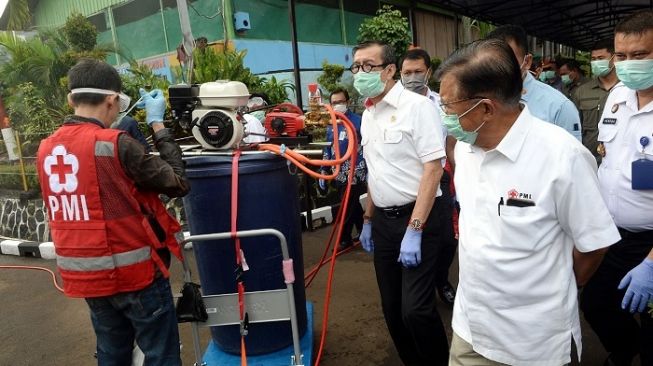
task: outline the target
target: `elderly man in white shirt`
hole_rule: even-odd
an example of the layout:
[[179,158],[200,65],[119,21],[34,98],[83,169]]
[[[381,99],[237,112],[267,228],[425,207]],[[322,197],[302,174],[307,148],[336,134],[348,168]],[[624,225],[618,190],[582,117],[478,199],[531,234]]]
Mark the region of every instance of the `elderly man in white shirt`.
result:
[[520,104],[522,85],[520,68],[508,43],[495,39],[479,41],[457,51],[444,62],[440,69],[443,123],[459,141],[455,149],[456,163],[455,181],[461,207],[459,256],[460,278],[452,324],[454,334],[449,365],[520,365],[559,366],[571,362],[572,336],[580,356],[582,351],[576,286],[583,285],[597,268],[608,246],[620,240],[619,234],[603,201],[598,186],[595,159],[581,143],[561,128],[534,117],[527,106]]

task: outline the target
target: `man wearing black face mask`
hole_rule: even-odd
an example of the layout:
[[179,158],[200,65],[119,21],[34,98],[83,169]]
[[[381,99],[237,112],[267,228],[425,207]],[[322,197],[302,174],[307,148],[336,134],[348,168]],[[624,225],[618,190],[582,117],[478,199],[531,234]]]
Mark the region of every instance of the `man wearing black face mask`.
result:
[[[455,299],[455,290],[449,281],[448,276],[449,268],[454,259],[457,245],[453,228],[453,215],[454,203],[450,191],[451,176],[445,167],[446,159],[441,159],[444,171],[440,181],[443,201],[447,203],[443,215],[439,218],[443,229],[443,239],[441,247],[441,254],[438,258],[438,262],[436,266],[436,286],[441,300],[452,307]],[[439,94],[431,90],[428,86],[428,82],[432,73],[430,57],[426,50],[415,48],[408,51],[401,62],[401,78],[404,88],[427,97],[437,106],[440,100]],[[447,130],[443,126],[442,138],[447,144],[447,158],[455,145],[455,139],[447,134]]]

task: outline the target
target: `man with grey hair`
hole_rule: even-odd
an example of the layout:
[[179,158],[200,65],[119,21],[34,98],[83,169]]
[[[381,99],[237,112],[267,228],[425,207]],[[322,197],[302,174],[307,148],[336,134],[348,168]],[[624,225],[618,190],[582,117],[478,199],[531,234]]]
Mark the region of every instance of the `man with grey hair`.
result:
[[581,143],[561,128],[534,117],[527,106],[521,103],[522,73],[509,45],[502,40],[492,39],[475,42],[455,52],[442,64],[440,71],[443,123],[458,140],[455,150],[456,165],[455,182],[461,207],[459,252],[460,278],[452,322],[454,333],[450,354],[450,365],[526,365],[559,366],[571,361],[571,333],[581,354],[577,296],[577,286],[584,284],[599,265],[606,247],[619,240],[619,235],[599,192],[594,158]]

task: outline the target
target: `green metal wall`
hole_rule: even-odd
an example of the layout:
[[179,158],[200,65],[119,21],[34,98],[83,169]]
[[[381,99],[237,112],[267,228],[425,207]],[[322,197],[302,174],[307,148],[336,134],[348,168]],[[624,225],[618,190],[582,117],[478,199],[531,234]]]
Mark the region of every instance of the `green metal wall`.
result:
[[37,27],[56,27],[64,24],[68,16],[74,12],[78,12],[86,16],[96,13],[110,6],[126,2],[127,0],[41,0],[34,11],[34,19]]
[[[38,27],[61,26],[72,12],[79,12],[86,16],[91,16],[99,31],[98,44],[115,44],[129,58],[138,60],[172,51],[181,43],[182,37],[175,0],[41,0],[35,10],[35,20]],[[372,15],[379,5],[378,0],[297,0],[296,5],[296,18],[299,42],[355,45],[359,27],[364,19]],[[236,34],[236,39],[290,41],[290,28],[288,14],[288,0],[231,0],[233,12],[249,12],[252,29],[240,34]],[[223,24],[220,16],[210,19],[200,16],[197,12],[206,16],[215,14],[222,4],[221,0],[193,0],[189,9],[189,14],[194,36],[205,36],[210,42],[223,39]],[[115,56],[110,56],[109,62],[116,63]],[[164,7],[161,12],[160,2]],[[112,22],[116,26],[112,30]]]

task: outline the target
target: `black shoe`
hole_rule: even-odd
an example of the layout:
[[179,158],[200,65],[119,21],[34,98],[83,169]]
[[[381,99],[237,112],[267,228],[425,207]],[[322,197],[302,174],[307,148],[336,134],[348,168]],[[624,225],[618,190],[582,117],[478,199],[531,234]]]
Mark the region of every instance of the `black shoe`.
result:
[[353,241],[343,241],[345,242],[341,242],[338,247],[338,251],[342,251],[352,246],[353,245]]
[[444,286],[438,288],[438,293],[441,300],[446,304],[451,307],[453,307],[455,299],[456,294],[455,290],[451,284],[447,282]]

